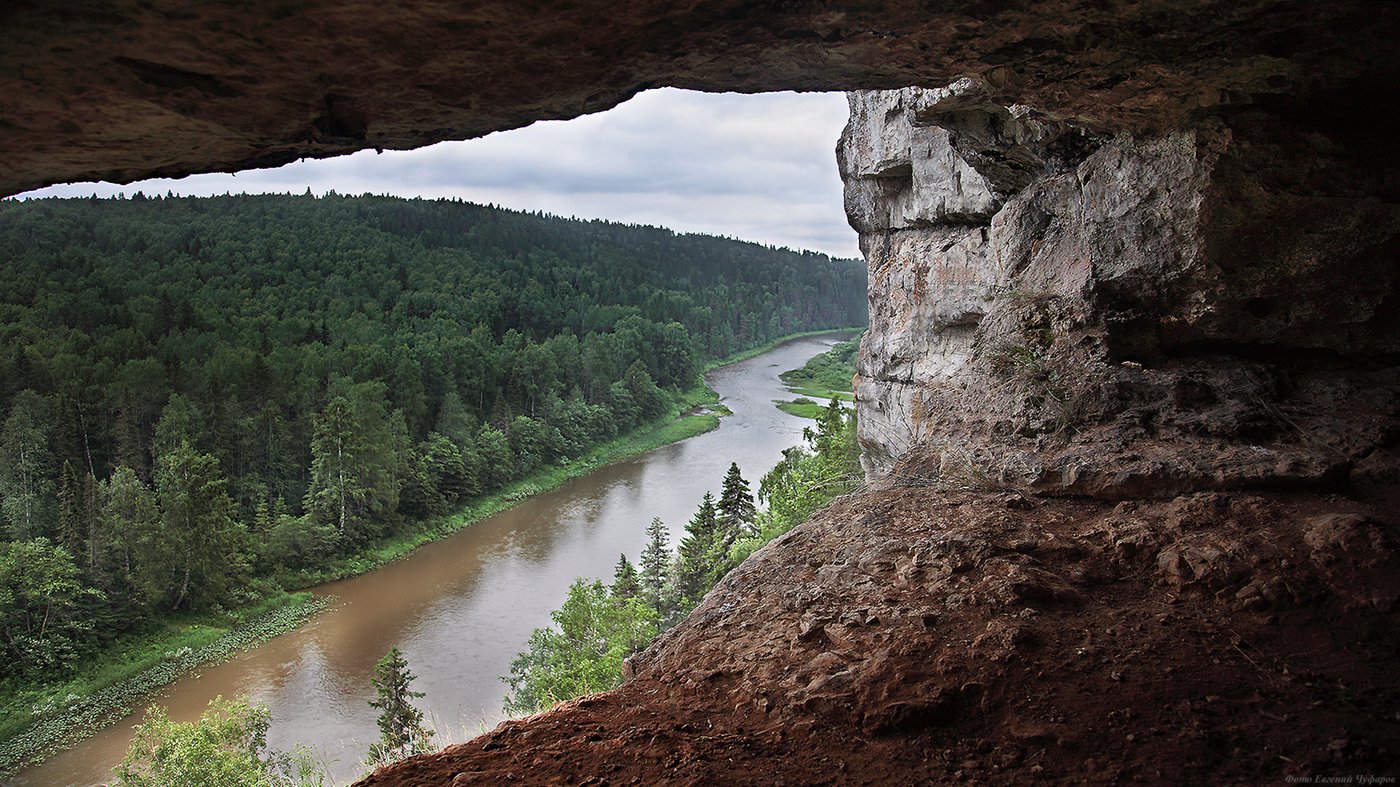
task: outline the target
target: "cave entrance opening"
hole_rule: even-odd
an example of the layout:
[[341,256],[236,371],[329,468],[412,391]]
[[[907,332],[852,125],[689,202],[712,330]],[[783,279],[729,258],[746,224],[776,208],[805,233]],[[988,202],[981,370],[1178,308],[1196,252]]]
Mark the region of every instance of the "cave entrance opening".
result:
[[860,257],[855,233],[847,226],[834,150],[849,111],[844,93],[797,93],[721,94],[666,88],[644,92],[610,110],[563,121],[545,121],[476,139],[442,143],[409,151],[365,151],[327,159],[306,159],[276,168],[147,180],[126,184],[73,182],[24,193],[19,198],[172,194],[199,196],[245,193],[373,194],[428,199],[451,199],[548,214],[663,227],[676,231],[720,235],[780,247],[821,252],[836,257]]

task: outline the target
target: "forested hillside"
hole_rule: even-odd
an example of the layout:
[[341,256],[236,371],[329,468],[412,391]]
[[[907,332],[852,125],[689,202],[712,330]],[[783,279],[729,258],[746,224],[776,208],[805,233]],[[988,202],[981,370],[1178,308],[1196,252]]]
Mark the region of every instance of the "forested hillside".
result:
[[85,652],[170,610],[216,608],[246,599],[247,588],[349,552],[650,421],[696,381],[702,363],[789,333],[865,323],[865,272],[860,263],[659,229],[563,219],[456,202],[309,195],[0,201],[0,508],[6,541],[0,545],[0,677],[59,676]]

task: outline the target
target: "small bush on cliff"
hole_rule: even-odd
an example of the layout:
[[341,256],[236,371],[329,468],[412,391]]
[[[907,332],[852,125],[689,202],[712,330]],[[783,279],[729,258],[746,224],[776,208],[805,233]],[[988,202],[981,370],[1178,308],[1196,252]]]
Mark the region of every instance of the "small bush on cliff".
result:
[[618,603],[601,581],[579,578],[572,585],[564,605],[551,615],[556,627],[535,630],[530,637],[527,649],[512,662],[510,676],[504,679],[511,686],[504,704],[505,713],[513,716],[525,715],[549,708],[557,702],[617,687],[621,683],[623,659],[645,646],[659,633],[660,616],[654,608],[634,596]]
[[264,752],[271,717],[265,706],[251,704],[245,699],[226,701],[217,696],[197,721],[188,723],[172,722],[164,708],[151,705],[144,720],[136,729],[126,757],[116,770],[118,787],[187,787],[191,785],[218,785],[222,787],[319,787],[325,783],[324,775],[307,749],[300,747],[292,754]]

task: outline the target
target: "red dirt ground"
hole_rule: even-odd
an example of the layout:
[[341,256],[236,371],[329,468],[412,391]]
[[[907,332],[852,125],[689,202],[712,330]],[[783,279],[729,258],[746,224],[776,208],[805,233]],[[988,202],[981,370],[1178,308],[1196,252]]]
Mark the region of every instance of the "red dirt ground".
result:
[[1395,613],[1400,597],[1394,514],[1318,493],[1203,493],[1160,502],[1107,503],[1030,498],[1011,493],[889,489],[846,498],[754,556],[721,583],[696,612],[634,660],[635,677],[620,688],[503,725],[475,740],[379,770],[363,785],[433,785],[514,782],[556,784],[1103,783],[1278,784],[1330,777],[1395,777],[1400,771],[1400,650]]

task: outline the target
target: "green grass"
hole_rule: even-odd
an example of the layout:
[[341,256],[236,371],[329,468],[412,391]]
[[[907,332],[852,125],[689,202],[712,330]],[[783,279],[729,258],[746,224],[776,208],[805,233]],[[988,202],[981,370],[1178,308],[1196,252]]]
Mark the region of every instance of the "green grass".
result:
[[802,386],[787,386],[789,391],[800,396],[824,402],[834,398],[847,402],[854,402],[854,394],[849,390],[829,389],[804,385]]
[[[827,404],[805,397],[799,397],[791,401],[775,400],[775,404],[780,410],[799,417],[814,420],[818,420],[820,416],[827,408]],[[828,402],[833,397],[824,397]],[[851,401],[849,398],[843,401]]]
[[826,407],[808,398],[801,397],[795,400],[788,402],[781,401],[777,402],[777,407],[782,411],[798,417],[816,420]]
[[158,630],[116,640],[99,659],[91,659],[71,678],[38,686],[4,685],[0,700],[0,775],[42,760],[47,754],[72,744],[129,713],[155,689],[168,684],[190,670],[222,662],[273,637],[292,630],[328,605],[331,600],[311,594],[279,592],[233,614],[189,616],[164,621]]

